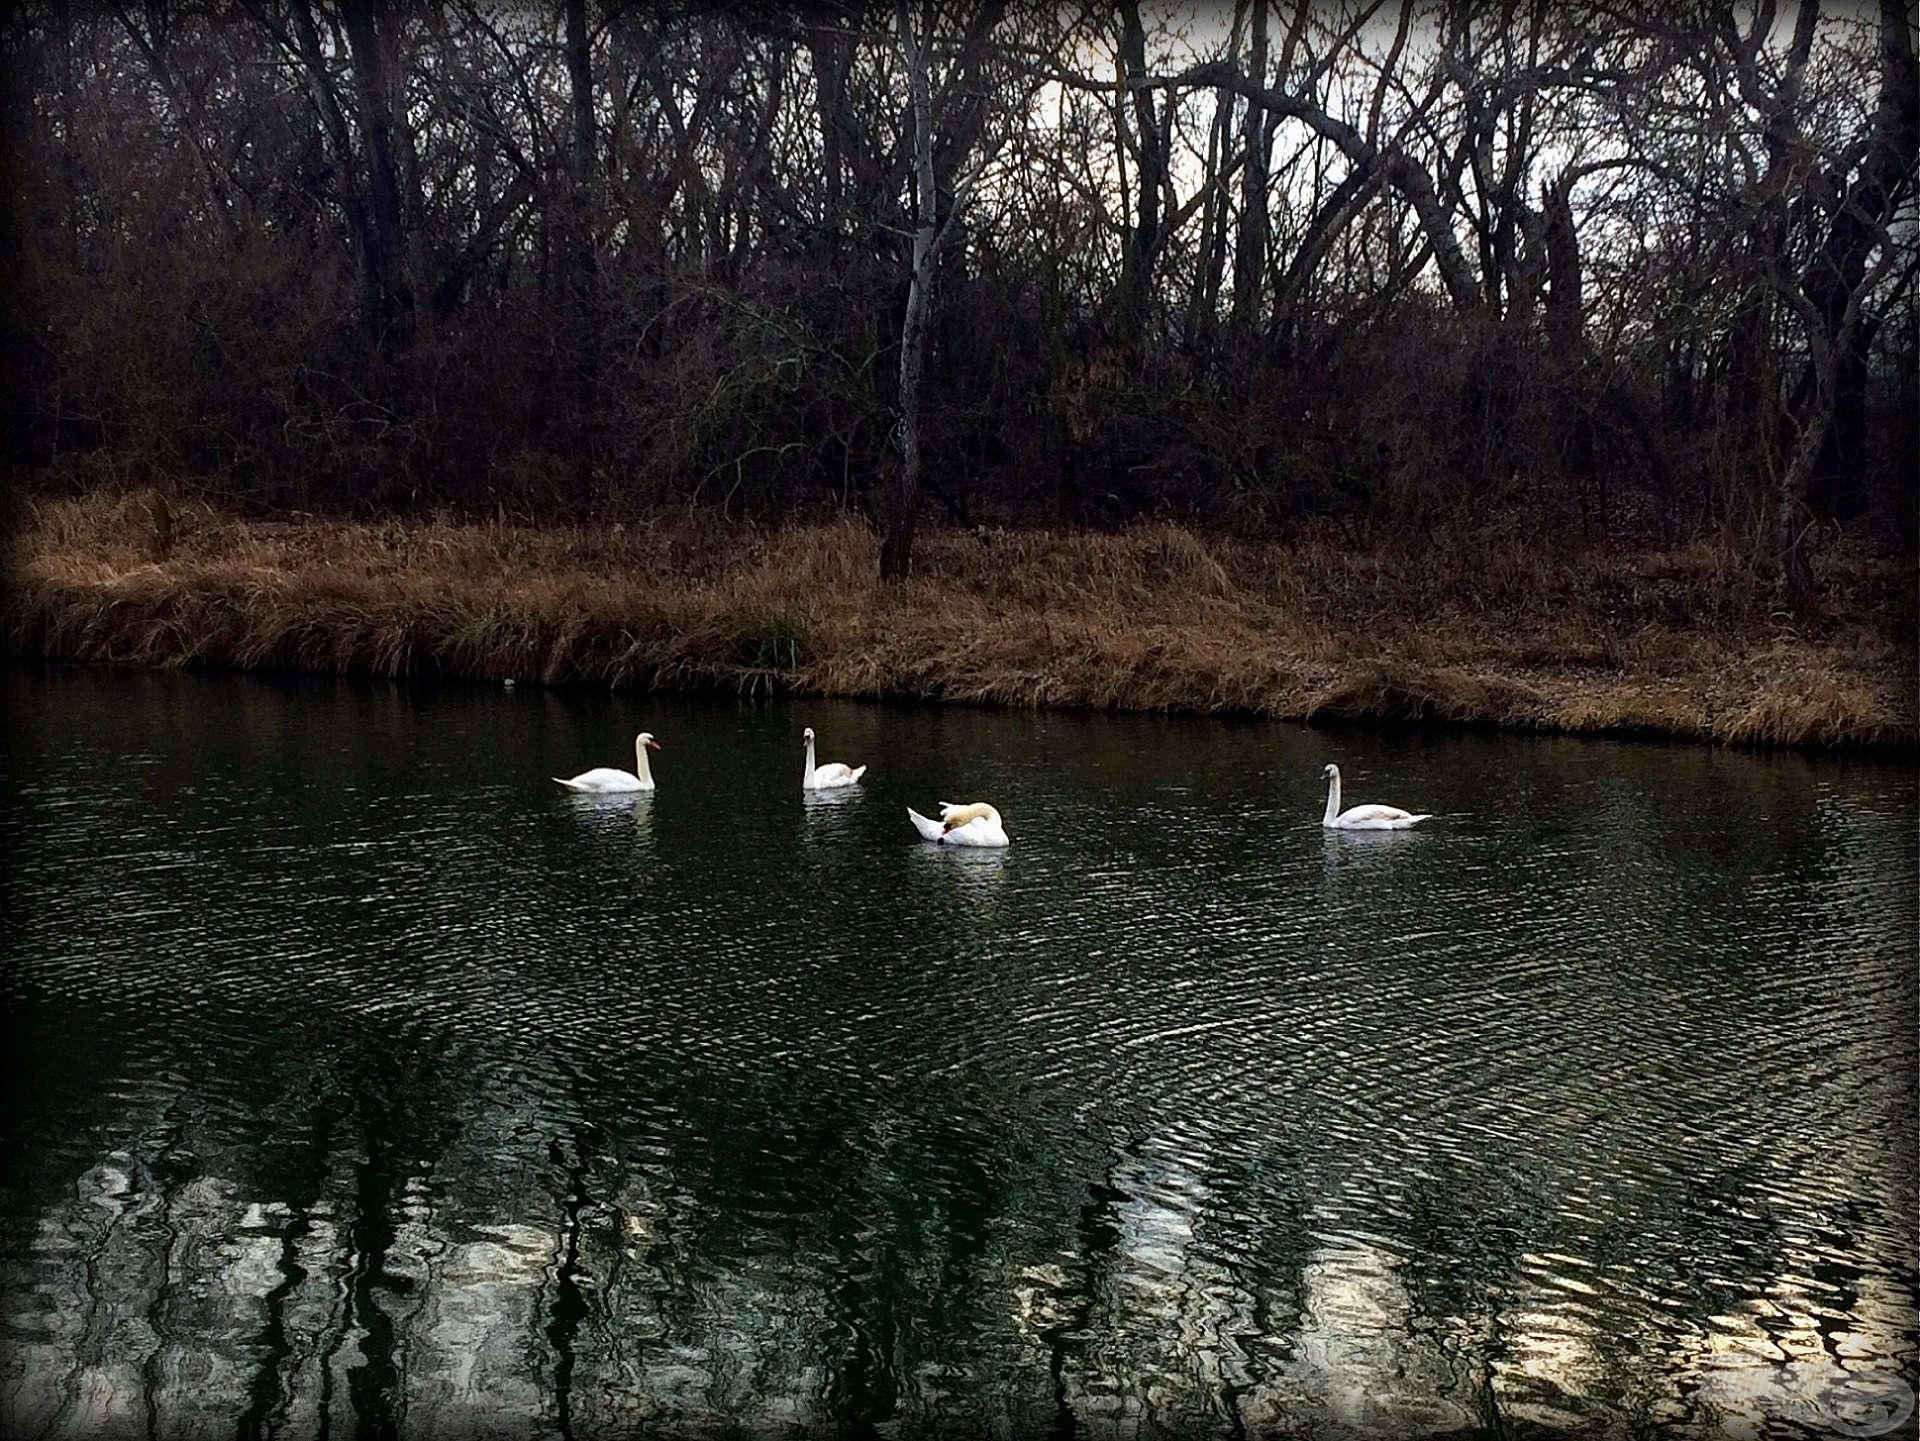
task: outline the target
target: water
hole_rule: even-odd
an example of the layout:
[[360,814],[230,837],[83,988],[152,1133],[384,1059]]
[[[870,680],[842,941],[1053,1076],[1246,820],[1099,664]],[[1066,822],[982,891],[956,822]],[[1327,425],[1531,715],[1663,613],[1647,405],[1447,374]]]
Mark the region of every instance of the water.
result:
[[[10,1436],[1265,1435],[1859,1435],[1898,1417],[1916,1370],[1916,784],[1912,767],[1674,747],[826,703],[776,703],[25,669],[6,680],[6,1101],[0,1189],[0,1432]],[[943,853],[915,841],[903,809],[980,798],[999,804],[1015,843],[1004,853]],[[1439,813],[1414,833],[1326,835],[1318,825],[1325,760],[1342,763],[1347,796]],[[639,728],[660,736],[652,799],[573,799],[547,777],[630,760]],[[803,798],[799,728],[812,723],[826,758],[871,764],[859,792]]]

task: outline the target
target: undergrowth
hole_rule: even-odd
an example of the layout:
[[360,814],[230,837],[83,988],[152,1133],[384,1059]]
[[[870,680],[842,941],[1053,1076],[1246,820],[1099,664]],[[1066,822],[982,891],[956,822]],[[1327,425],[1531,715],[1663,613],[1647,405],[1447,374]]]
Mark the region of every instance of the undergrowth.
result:
[[1355,553],[1329,533],[1258,543],[1150,524],[1115,533],[951,530],[924,537],[912,579],[894,588],[877,581],[877,537],[852,519],[772,531],[679,511],[655,524],[597,529],[463,522],[244,521],[203,505],[160,506],[151,495],[98,495],[23,505],[13,527],[3,632],[13,655],[153,666],[204,666],[506,679],[644,689],[700,688],[1317,719],[1412,721],[1579,733],[1652,735],[1744,745],[1899,748],[1916,744],[1915,620],[1909,561],[1836,539],[1822,552],[1823,618],[1778,615],[1740,553],[1703,540],[1656,552],[1572,554],[1485,536],[1428,537],[1397,550]]

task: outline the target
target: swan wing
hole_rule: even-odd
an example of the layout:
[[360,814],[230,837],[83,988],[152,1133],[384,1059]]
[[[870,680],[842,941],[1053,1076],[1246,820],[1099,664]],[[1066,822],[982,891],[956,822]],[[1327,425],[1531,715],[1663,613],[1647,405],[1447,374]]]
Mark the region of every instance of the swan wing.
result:
[[855,770],[842,763],[833,762],[817,766],[812,773],[808,783],[811,788],[833,788],[855,784],[866,769],[864,765]]
[[552,778],[559,784],[572,790],[586,792],[633,791],[648,789],[636,775],[613,768],[598,767],[569,778]]
[[1379,804],[1369,804],[1353,807],[1340,813],[1333,824],[1343,828],[1401,828],[1431,818],[1430,814],[1414,814],[1397,807]]
[[1009,839],[1002,825],[989,817],[977,817],[947,831],[943,839],[950,844],[973,847],[992,848],[1009,846]]

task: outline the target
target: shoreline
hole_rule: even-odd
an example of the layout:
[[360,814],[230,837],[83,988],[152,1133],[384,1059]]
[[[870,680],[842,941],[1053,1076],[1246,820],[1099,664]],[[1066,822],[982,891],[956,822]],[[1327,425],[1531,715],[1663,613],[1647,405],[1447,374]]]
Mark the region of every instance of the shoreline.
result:
[[148,497],[97,495],[21,506],[0,615],[10,656],[32,660],[460,679],[642,690],[700,690],[1333,722],[1371,722],[1891,754],[1920,751],[1910,569],[1903,557],[1844,550],[1827,556],[1827,618],[1811,626],[1768,613],[1759,583],[1713,546],[1542,559],[1496,537],[1472,551],[1430,544],[1409,556],[1354,553],[1319,539],[1259,544],[1153,524],[1114,534],[1020,531],[928,533],[912,580],[888,589],[874,577],[878,538],[848,519],[769,531],[705,516],[589,531],[461,522],[244,521],[200,505],[156,509]]

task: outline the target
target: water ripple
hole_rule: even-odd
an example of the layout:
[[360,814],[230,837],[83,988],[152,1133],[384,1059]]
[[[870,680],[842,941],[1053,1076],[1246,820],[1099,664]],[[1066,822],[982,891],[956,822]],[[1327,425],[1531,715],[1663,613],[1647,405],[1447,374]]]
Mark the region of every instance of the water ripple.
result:
[[[1866,1375],[1914,1368],[1914,780],[1896,768],[1555,742],[1363,740],[1271,727],[838,707],[826,723],[874,766],[858,791],[805,797],[790,783],[797,719],[783,709],[656,701],[646,723],[674,745],[657,795],[591,801],[554,792],[548,762],[633,727],[628,701],[443,692],[397,705],[380,689],[291,693],[184,676],[31,686],[9,718],[35,764],[7,780],[9,1063],[20,1082],[7,1151],[4,1334],[20,1359],[8,1417],[78,1435],[100,1396],[193,1426],[317,1429],[327,1407],[460,1435],[483,1412],[567,1413],[575,1435],[680,1429],[1052,1430],[1063,1413],[1092,1434],[1419,1433],[1514,1422],[1715,1431],[1730,1386],[1785,1396],[1784,1369],[1836,1355]],[[1318,766],[1329,758],[1445,817],[1414,833],[1340,835],[1318,827]],[[903,806],[956,792],[994,794],[1016,839],[1008,852],[947,852],[915,842]],[[1187,766],[1173,783],[1133,764],[1177,739]],[[417,763],[460,734],[461,764]]]

